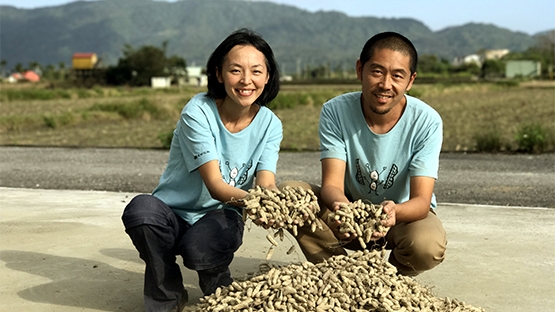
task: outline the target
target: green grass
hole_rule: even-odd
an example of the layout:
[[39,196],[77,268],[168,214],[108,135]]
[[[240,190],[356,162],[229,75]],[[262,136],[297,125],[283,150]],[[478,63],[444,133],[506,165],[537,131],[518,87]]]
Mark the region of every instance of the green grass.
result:
[[[182,108],[193,95],[205,90],[201,88],[170,89],[166,90],[143,88],[50,89],[43,86],[16,86],[2,85],[0,95],[0,145],[11,145],[165,148]],[[443,152],[467,151],[472,152],[555,152],[555,84],[541,87],[507,84],[477,84],[440,85],[416,84],[409,93],[426,101],[440,113],[444,122]],[[284,128],[283,150],[317,150],[319,145],[317,130],[321,105],[330,98],[346,92],[358,90],[358,85],[287,85],[269,106],[281,118]]]

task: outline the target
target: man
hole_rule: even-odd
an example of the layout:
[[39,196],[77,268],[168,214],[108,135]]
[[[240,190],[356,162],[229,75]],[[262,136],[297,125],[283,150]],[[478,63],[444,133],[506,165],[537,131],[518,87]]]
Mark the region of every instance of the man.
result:
[[[400,274],[414,276],[437,265],[443,261],[447,241],[444,228],[434,212],[436,201],[433,194],[434,184],[437,177],[442,139],[442,120],[438,113],[425,103],[405,94],[412,86],[416,77],[417,53],[411,41],[398,33],[386,32],[375,35],[367,41],[356,63],[356,72],[363,91],[348,93],[337,97],[324,104],[320,115],[319,132],[321,149],[322,183],[321,188],[301,182],[286,182],[281,185],[301,185],[314,190],[319,196],[322,208],[320,218],[326,221],[328,212],[340,209],[338,204],[363,199],[382,204],[389,218],[383,224],[390,228],[385,236],[375,233],[376,244],[391,250],[389,262],[396,266]],[[313,233],[307,228],[300,229],[297,239],[308,261],[316,263],[335,255],[346,254],[345,249],[362,249],[355,237],[337,232],[339,224],[331,223]]]

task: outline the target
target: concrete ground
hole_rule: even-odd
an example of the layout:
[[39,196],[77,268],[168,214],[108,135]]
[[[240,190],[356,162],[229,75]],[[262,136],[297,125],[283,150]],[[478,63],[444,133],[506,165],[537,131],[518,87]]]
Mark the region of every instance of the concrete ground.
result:
[[[144,265],[123,229],[120,218],[124,206],[136,194],[116,192],[31,189],[0,187],[0,311],[55,312],[84,311],[142,311],[142,289]],[[553,311],[555,306],[555,230],[555,209],[537,208],[440,204],[438,214],[444,223],[449,239],[446,261],[438,267],[417,277],[420,282],[433,288],[438,297],[456,298],[476,307],[481,307],[490,312],[533,311]],[[266,230],[253,226],[245,234],[244,242],[231,266],[233,276],[241,276],[257,271],[258,265],[263,262],[270,243],[265,240]],[[305,261],[302,254],[285,255],[295,240],[287,236],[274,253],[271,262],[285,263]],[[190,311],[202,294],[197,286],[197,275],[183,267],[184,278],[190,297]]]

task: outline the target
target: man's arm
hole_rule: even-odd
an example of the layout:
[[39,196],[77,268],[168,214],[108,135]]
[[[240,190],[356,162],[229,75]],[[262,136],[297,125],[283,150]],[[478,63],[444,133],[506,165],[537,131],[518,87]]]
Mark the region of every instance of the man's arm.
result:
[[321,160],[322,172],[322,185],[321,194],[322,200],[326,207],[332,211],[335,210],[337,203],[344,202],[349,202],[344,192],[344,182],[346,166],[346,163],[342,160],[334,158],[325,158]]
[[[348,203],[349,199],[345,196],[344,189],[344,182],[346,166],[346,163],[342,160],[334,158],[325,158],[321,160],[322,168],[322,178],[321,199],[325,206],[323,209],[328,209],[332,212],[339,209],[339,203]],[[329,224],[328,225],[336,237],[341,240],[349,240],[354,238],[348,233],[339,233],[339,221],[336,221]]]
[[409,200],[403,203],[395,203],[387,200],[382,203],[385,212],[394,217],[387,220],[385,224],[387,226],[393,226],[397,222],[410,222],[420,220],[426,217],[430,209],[432,195],[435,182],[435,178],[420,176],[410,177],[410,196]]

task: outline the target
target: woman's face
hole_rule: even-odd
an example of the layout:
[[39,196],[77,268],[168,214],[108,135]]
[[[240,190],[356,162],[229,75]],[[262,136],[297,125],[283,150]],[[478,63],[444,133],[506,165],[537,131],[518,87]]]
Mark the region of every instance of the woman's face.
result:
[[239,45],[234,47],[228,52],[221,69],[217,69],[218,81],[224,84],[227,95],[225,102],[230,100],[242,106],[251,106],[262,93],[269,79],[269,75],[264,54],[251,45]]

